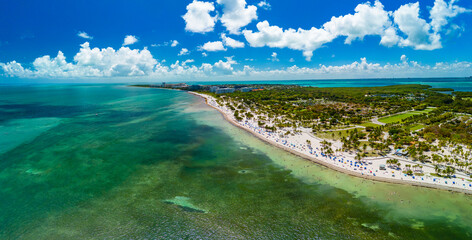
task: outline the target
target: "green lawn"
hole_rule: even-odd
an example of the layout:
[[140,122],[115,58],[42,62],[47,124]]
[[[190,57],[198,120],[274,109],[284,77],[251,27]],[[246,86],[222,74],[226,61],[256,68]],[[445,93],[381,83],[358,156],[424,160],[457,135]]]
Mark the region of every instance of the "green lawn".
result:
[[379,127],[380,125],[370,122],[365,122],[361,124],[359,124],[360,126],[369,127]]
[[427,108],[427,109],[420,111],[412,111],[405,113],[391,116],[379,119],[380,122],[388,124],[389,123],[395,123],[414,115],[418,115],[430,112],[434,110],[436,108]]
[[421,129],[425,127],[425,125],[421,124],[415,124],[417,125],[412,125],[408,127],[410,131],[415,131]]

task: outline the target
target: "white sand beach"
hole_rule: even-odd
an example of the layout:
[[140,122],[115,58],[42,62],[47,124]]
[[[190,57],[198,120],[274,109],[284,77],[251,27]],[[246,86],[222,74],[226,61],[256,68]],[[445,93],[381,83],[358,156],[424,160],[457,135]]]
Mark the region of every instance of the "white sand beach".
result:
[[[282,131],[272,132],[258,126],[257,122],[250,119],[245,119],[241,121],[237,121],[234,117],[234,113],[226,107],[218,104],[214,97],[204,94],[189,92],[205,99],[206,103],[223,114],[224,118],[234,125],[251,133],[255,136],[271,144],[311,161],[341,172],[351,175],[368,179],[393,183],[435,188],[472,194],[472,184],[470,177],[461,173],[456,174],[456,178],[446,178],[431,176],[430,173],[435,173],[434,165],[422,164],[422,170],[424,176],[405,175],[400,168],[397,169],[389,166],[386,161],[390,159],[397,159],[403,167],[408,164],[413,165],[417,163],[403,157],[400,157],[390,154],[384,157],[378,157],[364,158],[359,161],[354,159],[356,155],[341,151],[342,142],[330,140],[334,154],[328,155],[322,151],[324,139],[320,139],[312,134],[310,129],[304,129],[299,133],[288,135],[284,135]],[[381,165],[385,166],[386,170],[380,170]]]

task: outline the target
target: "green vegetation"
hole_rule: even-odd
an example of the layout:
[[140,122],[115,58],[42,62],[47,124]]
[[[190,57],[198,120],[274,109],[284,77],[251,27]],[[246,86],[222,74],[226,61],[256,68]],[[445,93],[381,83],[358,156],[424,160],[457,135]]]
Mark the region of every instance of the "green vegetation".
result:
[[422,124],[417,124],[415,125],[408,126],[409,131],[416,131],[424,128],[426,126]]
[[320,138],[332,140],[339,140],[343,138],[344,137],[348,137],[350,133],[353,130],[341,130],[339,131],[324,131],[316,132],[315,136],[319,137]]
[[365,122],[361,124],[358,125],[366,127],[371,127],[376,128],[374,127],[379,127],[380,125],[370,122]]
[[432,91],[443,92],[452,92],[455,90],[451,88],[431,88],[428,90]]
[[400,114],[395,115],[379,119],[380,122],[388,124],[389,123],[394,123],[399,122],[410,117],[414,115],[417,115],[426,114],[434,110],[436,108],[427,108],[421,111],[411,111]]
[[[425,85],[402,85],[379,87],[323,88],[280,85],[226,85],[220,87],[231,87],[236,89],[235,93],[213,94],[209,92],[211,86],[201,86],[199,91],[214,97],[218,103],[233,111],[234,117],[239,121],[251,119],[260,127],[282,135],[297,134],[310,128],[314,135],[327,140],[336,141],[343,146],[336,151],[346,151],[356,154],[356,159],[360,161],[363,157],[393,154],[392,149],[402,149],[400,155],[406,156],[413,161],[428,162],[441,166],[441,174],[450,175],[452,170],[447,168],[470,174],[472,170],[472,100],[472,92],[454,92],[450,94],[440,93],[451,89],[434,89]],[[405,166],[407,174],[421,174],[414,166]],[[256,88],[260,91],[242,92],[236,90],[242,87]],[[325,154],[332,152],[331,143],[325,142]],[[384,125],[379,125],[370,121],[377,117]]]

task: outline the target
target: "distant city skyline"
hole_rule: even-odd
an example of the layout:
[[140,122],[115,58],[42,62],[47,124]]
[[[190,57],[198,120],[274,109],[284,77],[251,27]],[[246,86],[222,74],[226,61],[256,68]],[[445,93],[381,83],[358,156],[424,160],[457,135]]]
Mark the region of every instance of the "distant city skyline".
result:
[[47,0],[43,1],[12,1],[4,2],[0,11],[2,30],[0,34],[0,82],[47,82],[51,81],[72,82],[111,82],[229,80],[285,80],[308,79],[438,77],[467,77],[472,75],[472,25],[472,1],[435,0],[321,1],[244,0],[128,1],[101,1],[59,2]]

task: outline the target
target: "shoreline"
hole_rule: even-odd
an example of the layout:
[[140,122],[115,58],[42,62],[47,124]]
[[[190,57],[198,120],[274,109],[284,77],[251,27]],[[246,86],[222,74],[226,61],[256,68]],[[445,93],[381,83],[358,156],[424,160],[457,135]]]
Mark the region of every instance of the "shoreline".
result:
[[231,118],[224,112],[220,109],[208,103],[208,98],[212,96],[210,96],[189,91],[190,94],[200,97],[204,101],[206,105],[218,111],[223,117],[227,121],[231,124],[247,132],[268,144],[281,149],[304,159],[313,163],[318,164],[329,169],[340,172],[344,174],[369,180],[383,182],[387,183],[407,185],[441,190],[452,192],[462,193],[472,195],[472,190],[458,188],[423,182],[418,182],[406,180],[402,180],[377,176],[374,176],[361,173],[343,168],[319,159],[313,156],[297,151],[285,146],[272,141],[253,131],[250,128],[243,126]]

